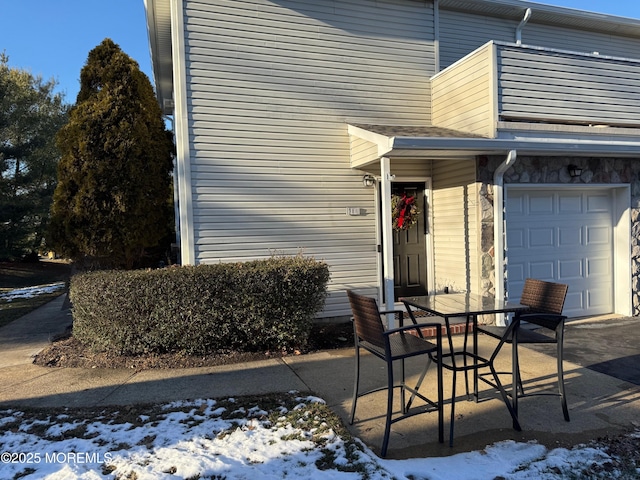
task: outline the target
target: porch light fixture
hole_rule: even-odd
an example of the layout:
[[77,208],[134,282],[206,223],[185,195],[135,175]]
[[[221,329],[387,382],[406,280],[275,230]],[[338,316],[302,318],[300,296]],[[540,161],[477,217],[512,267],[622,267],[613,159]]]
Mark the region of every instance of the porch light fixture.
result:
[[362,180],[364,187],[373,187],[375,184],[375,178],[374,176],[369,174],[365,174],[362,179]]
[[567,167],[569,175],[573,178],[580,177],[582,173],[582,168],[572,164]]

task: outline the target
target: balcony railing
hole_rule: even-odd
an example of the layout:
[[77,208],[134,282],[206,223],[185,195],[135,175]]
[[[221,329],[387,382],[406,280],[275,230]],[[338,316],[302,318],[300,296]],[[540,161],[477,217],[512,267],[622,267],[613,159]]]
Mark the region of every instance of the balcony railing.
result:
[[640,128],[640,60],[587,54],[521,45],[489,42],[433,77],[432,82],[432,121],[434,125],[460,130],[493,138],[497,136],[498,125],[508,128],[509,122],[520,122],[573,125],[599,125]]

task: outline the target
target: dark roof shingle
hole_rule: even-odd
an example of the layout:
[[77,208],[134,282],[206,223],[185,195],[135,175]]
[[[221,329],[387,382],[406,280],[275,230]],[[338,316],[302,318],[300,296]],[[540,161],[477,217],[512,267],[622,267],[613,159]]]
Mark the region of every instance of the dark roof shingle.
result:
[[361,128],[371,132],[389,137],[410,137],[433,138],[487,138],[482,136],[456,130],[433,126],[409,126],[387,125],[351,124],[355,127]]

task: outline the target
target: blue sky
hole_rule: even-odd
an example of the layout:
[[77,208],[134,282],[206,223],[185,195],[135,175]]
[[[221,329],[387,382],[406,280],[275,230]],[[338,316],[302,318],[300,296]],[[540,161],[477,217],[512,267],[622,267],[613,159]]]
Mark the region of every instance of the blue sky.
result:
[[124,52],[138,62],[142,71],[152,79],[151,64],[146,26],[146,20],[143,0],[0,0],[0,16],[2,23],[0,30],[0,51],[4,50],[9,57],[9,66],[29,70],[35,75],[41,75],[45,79],[54,78],[59,82],[58,91],[65,93],[65,100],[69,103],[74,103],[79,89],[80,72],[86,61],[89,52],[108,37],[118,44]]
[[[35,75],[40,75],[45,79],[55,78],[59,84],[57,91],[64,92],[67,103],[74,103],[78,92],[80,71],[86,61],[89,51],[107,37],[119,44],[123,51],[139,63],[141,69],[153,82],[143,0],[0,0],[0,8],[2,23],[0,30],[0,51],[4,50],[9,57],[10,66],[29,70]],[[543,0],[542,3],[640,19],[640,0]]]

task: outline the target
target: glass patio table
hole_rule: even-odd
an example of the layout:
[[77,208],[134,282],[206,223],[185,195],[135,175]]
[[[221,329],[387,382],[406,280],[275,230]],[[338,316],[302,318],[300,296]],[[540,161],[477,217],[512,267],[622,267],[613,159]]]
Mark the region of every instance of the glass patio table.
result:
[[[442,355],[442,367],[453,372],[453,384],[451,397],[450,445],[453,446],[453,434],[455,409],[457,372],[465,372],[465,382],[467,397],[469,397],[468,371],[473,371],[473,395],[476,402],[478,401],[478,378],[497,388],[512,418],[513,429],[521,431],[517,413],[517,383],[518,379],[517,350],[517,332],[520,322],[520,314],[530,308],[528,306],[468,293],[453,293],[399,298],[405,305],[412,322],[416,323],[414,310],[420,310],[443,318],[446,331],[446,336],[450,350]],[[499,314],[502,313],[513,313],[514,317],[488,358],[480,356],[478,352],[478,339],[477,328],[479,316],[487,314]],[[512,344],[512,387],[511,394],[507,393],[499,379],[499,373],[495,370],[494,361],[508,338]],[[462,348],[454,348],[453,339],[454,332],[452,326],[461,323],[465,325]],[[493,378],[493,383],[478,373],[480,369],[488,368]],[[470,349],[469,342],[469,331],[473,340]]]

